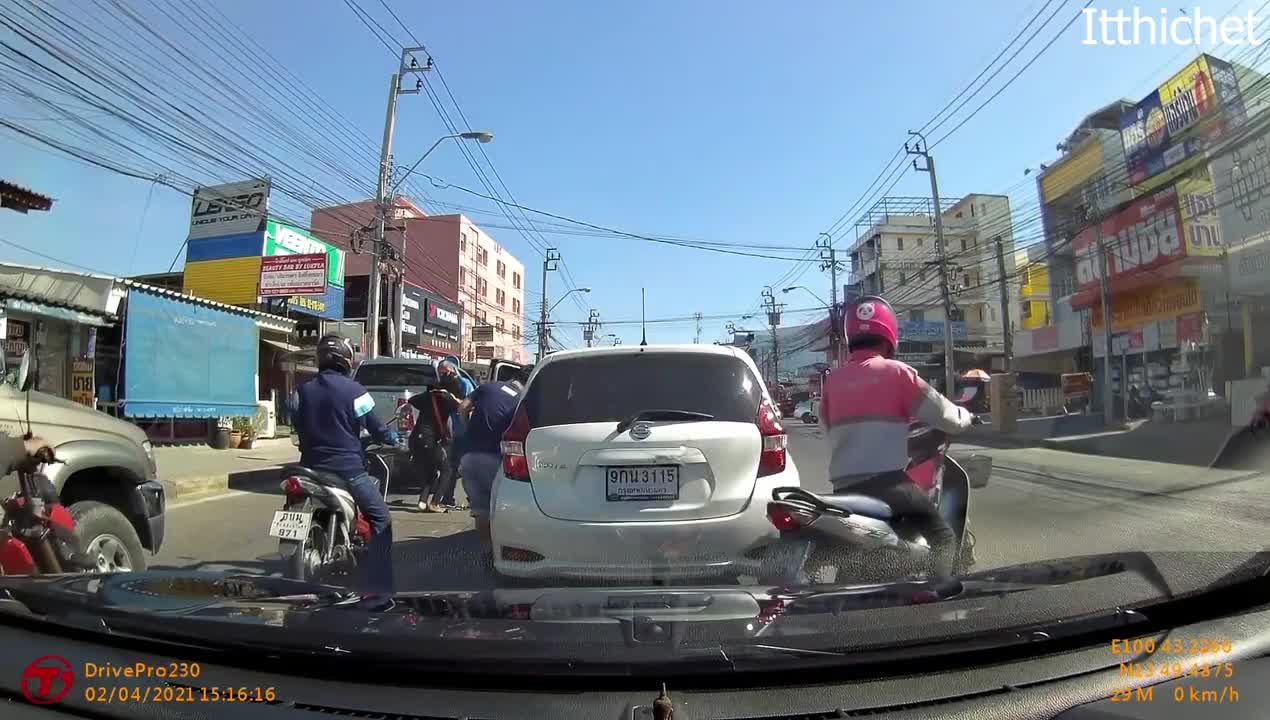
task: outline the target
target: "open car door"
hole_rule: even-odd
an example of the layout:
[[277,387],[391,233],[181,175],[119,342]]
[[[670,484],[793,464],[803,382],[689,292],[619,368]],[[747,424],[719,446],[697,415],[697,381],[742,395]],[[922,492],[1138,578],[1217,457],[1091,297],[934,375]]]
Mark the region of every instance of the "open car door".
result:
[[491,362],[489,378],[489,382],[508,382],[514,379],[517,373],[526,366],[521,364],[503,360],[496,360]]

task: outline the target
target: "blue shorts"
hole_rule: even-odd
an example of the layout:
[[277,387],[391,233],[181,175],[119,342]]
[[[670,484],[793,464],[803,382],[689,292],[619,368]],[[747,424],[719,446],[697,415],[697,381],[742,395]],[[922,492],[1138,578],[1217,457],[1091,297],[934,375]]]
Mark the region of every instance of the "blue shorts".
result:
[[490,505],[493,484],[501,464],[501,455],[477,451],[470,451],[463,454],[460,464],[463,485],[473,517],[488,516],[491,510]]

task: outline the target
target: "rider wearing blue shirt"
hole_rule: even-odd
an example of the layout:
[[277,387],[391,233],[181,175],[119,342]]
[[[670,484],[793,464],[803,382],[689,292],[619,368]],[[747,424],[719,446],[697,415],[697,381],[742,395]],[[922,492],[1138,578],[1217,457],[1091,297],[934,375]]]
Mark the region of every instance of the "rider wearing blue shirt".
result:
[[393,592],[392,543],[391,517],[375,478],[367,473],[360,433],[362,427],[383,444],[397,444],[397,433],[387,428],[374,413],[374,401],[363,386],[350,378],[354,353],[351,342],[347,338],[334,334],[321,337],[316,348],[319,376],[297,389],[298,402],[293,423],[299,438],[302,466],[336,475],[345,481],[349,492],[368,521],[372,533],[367,555],[367,580],[374,592]]

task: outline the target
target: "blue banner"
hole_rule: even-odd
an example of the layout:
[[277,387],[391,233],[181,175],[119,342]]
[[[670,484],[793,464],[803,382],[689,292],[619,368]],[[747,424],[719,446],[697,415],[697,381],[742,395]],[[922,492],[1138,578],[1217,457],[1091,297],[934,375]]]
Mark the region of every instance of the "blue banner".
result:
[[256,408],[255,380],[258,360],[258,334],[255,322],[250,317],[132,289],[128,295],[125,323],[123,415],[130,417],[210,418],[254,415]]
[[290,296],[287,301],[287,307],[292,310],[330,320],[340,320],[344,319],[345,288],[329,284],[326,292],[319,295]]
[[[915,341],[921,341],[942,342],[944,338],[944,327],[942,321],[929,321],[911,320],[903,323],[900,328],[900,340]],[[962,321],[954,321],[952,325],[954,340],[965,340],[967,336],[966,322]]]

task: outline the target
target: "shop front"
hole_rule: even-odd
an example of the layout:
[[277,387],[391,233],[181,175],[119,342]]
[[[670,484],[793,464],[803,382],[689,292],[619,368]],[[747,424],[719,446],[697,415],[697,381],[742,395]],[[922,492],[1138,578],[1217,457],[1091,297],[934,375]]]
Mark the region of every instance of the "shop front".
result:
[[458,354],[461,346],[461,333],[459,309],[456,305],[447,301],[435,294],[423,290],[422,294],[423,306],[421,333],[417,345],[418,351],[438,358]]

